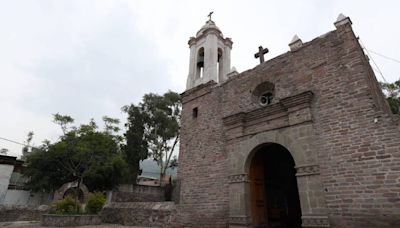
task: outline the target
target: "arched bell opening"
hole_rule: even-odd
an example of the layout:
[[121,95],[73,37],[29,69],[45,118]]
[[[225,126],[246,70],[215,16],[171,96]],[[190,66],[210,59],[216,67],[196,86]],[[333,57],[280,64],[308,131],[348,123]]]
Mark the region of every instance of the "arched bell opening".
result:
[[223,52],[221,48],[218,48],[217,53],[217,71],[218,77],[216,78],[220,79],[223,73],[223,62],[222,60]]
[[301,211],[299,195],[297,184],[295,165],[294,159],[286,148],[278,144],[273,143],[269,143],[257,147],[251,155],[249,168],[250,190],[251,222],[254,227],[274,227],[301,228]]
[[204,48],[202,47],[198,50],[197,55],[197,65],[196,78],[202,78],[204,75]]

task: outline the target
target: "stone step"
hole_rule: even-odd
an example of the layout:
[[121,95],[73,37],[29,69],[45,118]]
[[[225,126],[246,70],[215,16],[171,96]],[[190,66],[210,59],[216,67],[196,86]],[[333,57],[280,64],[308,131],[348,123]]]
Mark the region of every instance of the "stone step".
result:
[[171,227],[175,220],[175,216],[176,208],[174,202],[113,202],[106,204],[101,213],[102,222],[107,223],[116,223],[124,225],[146,226],[155,227]]

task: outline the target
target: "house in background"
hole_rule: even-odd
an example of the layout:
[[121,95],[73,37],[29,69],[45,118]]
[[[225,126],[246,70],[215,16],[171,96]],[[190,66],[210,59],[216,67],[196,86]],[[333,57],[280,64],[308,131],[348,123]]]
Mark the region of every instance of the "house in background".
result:
[[155,186],[159,186],[159,178],[157,178],[149,176],[144,176],[142,175],[137,178],[137,183],[138,185]]
[[[159,186],[160,184],[160,180],[159,167],[155,161],[151,158],[149,158],[140,162],[140,167],[142,171],[141,175],[137,177],[137,184],[140,185],[155,186]],[[169,183],[170,178],[172,178],[172,180],[176,179],[176,175],[177,169],[175,168],[167,168],[166,173],[163,178],[163,185]]]
[[2,155],[0,155],[0,205],[27,205],[36,206],[44,204],[48,204],[52,199],[52,195],[47,193],[35,193],[31,191],[25,187],[26,179],[22,176],[22,172],[24,168],[24,161],[16,159],[17,157]]

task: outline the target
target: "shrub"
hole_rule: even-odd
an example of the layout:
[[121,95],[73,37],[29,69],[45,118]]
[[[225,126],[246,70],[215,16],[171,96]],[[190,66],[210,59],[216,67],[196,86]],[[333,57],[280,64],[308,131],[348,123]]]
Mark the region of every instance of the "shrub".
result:
[[90,214],[96,214],[100,212],[102,208],[106,201],[106,200],[103,194],[99,192],[95,192],[89,195],[86,207],[86,212]]
[[55,211],[56,214],[77,214],[80,212],[81,208],[81,203],[77,200],[73,198],[74,197],[68,195],[64,198],[56,201],[53,203],[53,207]]

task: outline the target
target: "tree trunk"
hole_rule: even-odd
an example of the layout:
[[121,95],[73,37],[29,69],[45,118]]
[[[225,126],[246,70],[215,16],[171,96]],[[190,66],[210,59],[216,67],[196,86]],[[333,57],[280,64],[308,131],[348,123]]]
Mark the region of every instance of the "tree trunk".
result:
[[[81,182],[83,182],[83,177],[80,177],[78,180],[77,187],[75,193],[75,199],[80,202],[79,197]],[[79,205],[77,205],[76,211],[78,214],[80,210]]]
[[162,180],[164,175],[163,171],[163,167],[162,162],[161,160],[160,167],[160,182],[159,180],[160,184],[159,182],[160,188],[162,185]]

